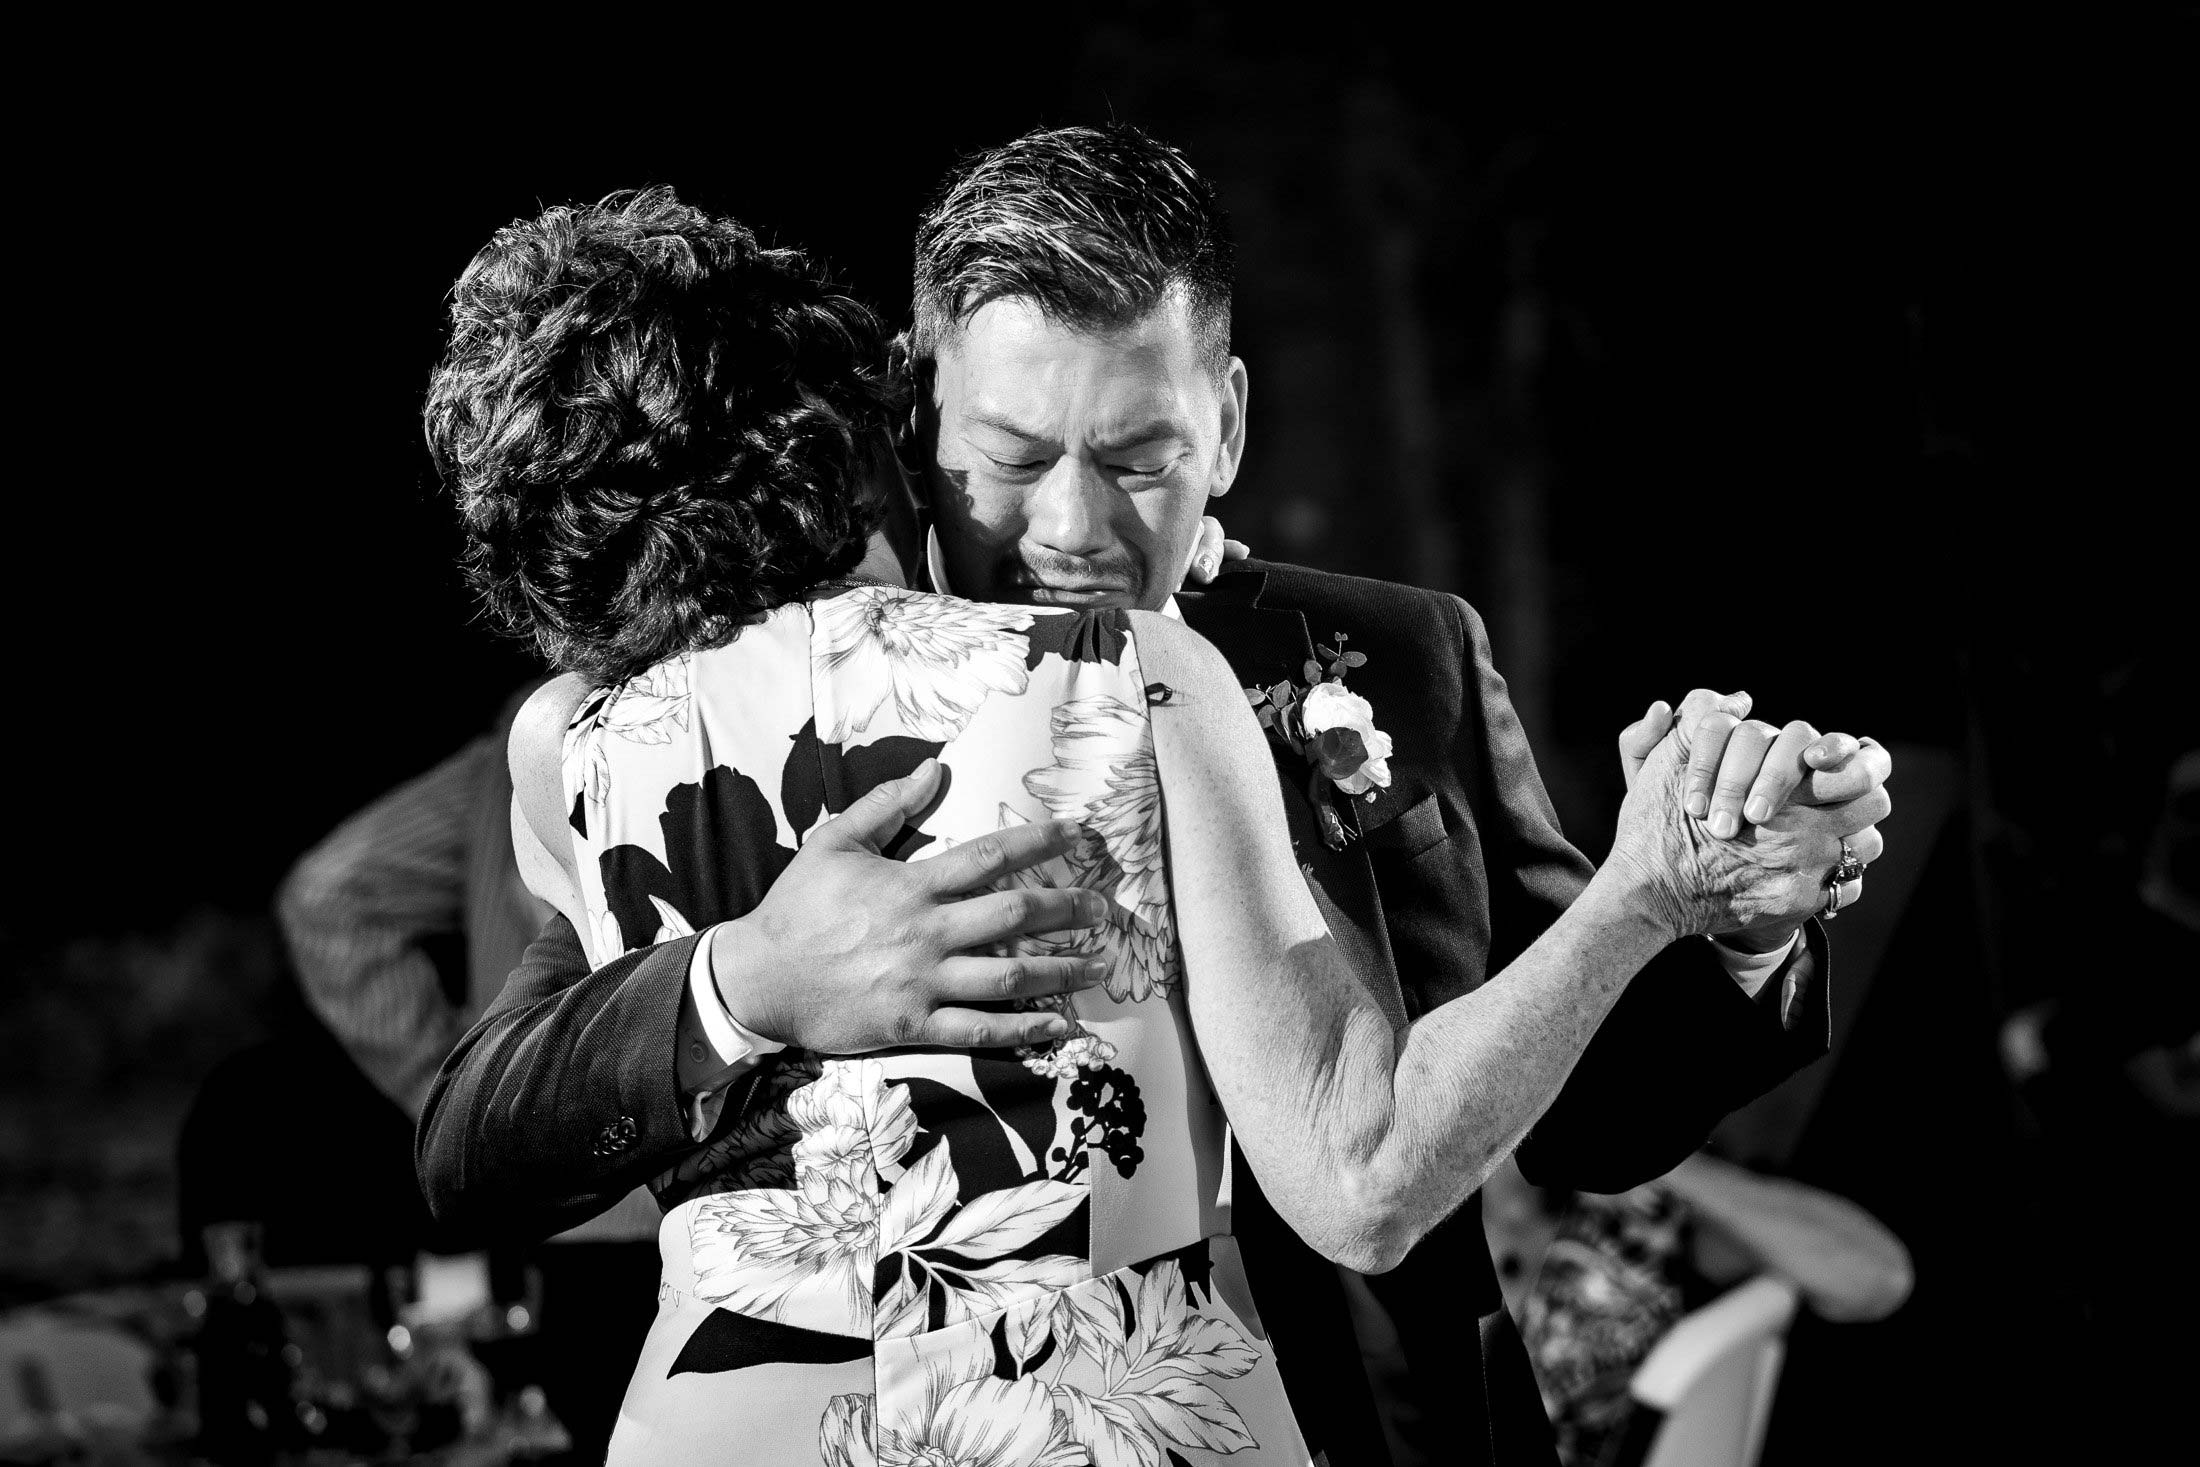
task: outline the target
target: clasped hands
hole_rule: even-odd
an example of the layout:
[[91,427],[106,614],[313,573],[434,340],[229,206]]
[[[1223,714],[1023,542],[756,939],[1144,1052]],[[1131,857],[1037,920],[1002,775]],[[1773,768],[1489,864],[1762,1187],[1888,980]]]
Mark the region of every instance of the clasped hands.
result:
[[[1877,742],[1840,733],[1823,734],[1800,720],[1778,728],[1750,717],[1750,696],[1697,689],[1675,710],[1661,700],[1621,733],[1618,748],[1629,789],[1609,864],[1632,873],[1654,914],[1674,935],[1707,934],[1742,950],[1764,952],[1785,945],[1804,921],[1829,906],[1828,877],[1847,847],[1866,866],[1885,848],[1877,826],[1893,807],[1885,785],[1892,772],[1891,756]],[[1840,887],[1842,908],[1861,897],[1861,877]]]

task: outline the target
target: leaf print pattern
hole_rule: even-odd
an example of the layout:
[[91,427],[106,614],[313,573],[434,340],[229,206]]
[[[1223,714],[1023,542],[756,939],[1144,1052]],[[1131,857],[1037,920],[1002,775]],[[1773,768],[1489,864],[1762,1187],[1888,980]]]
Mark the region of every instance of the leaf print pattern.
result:
[[1117,944],[1118,958],[1105,984],[1108,993],[1120,1003],[1171,993],[1181,973],[1167,891],[1160,786],[1146,709],[1104,693],[1067,702],[1053,710],[1052,725],[1053,765],[1027,773],[1023,785],[1055,818],[1080,822],[1095,840],[1077,855],[1082,867],[1073,883],[1115,893],[1109,929]]
[[1176,1259],[1167,1258],[1144,1270],[1069,1288],[1009,1310],[995,1330],[1007,1363],[971,1356],[966,1378],[935,1378],[925,1398],[898,1420],[880,1419],[875,1397],[851,1393],[833,1398],[820,1429],[820,1452],[829,1464],[1089,1462],[1095,1467],[1162,1467],[1171,1450],[1196,1450],[1227,1455],[1258,1446],[1240,1411],[1214,1386],[1254,1371],[1262,1356],[1232,1324],[1199,1308]]
[[[1177,1260],[1161,1260],[1138,1278],[1135,1295],[1127,1298],[1120,1282],[1111,1290],[1094,1290],[1120,1309],[1090,1308],[1075,1315],[1075,1351],[1100,1363],[1102,1389],[1090,1392],[1063,1385],[1055,1389],[1079,1439],[1091,1452],[1096,1467],[1159,1467],[1164,1449],[1175,1447],[1229,1454],[1257,1445],[1239,1412],[1208,1382],[1242,1377],[1258,1364],[1260,1356],[1231,1323],[1196,1309]],[[1050,1325],[1063,1317],[1058,1305]]]
[[1081,1467],[1092,1459],[1071,1436],[1070,1427],[1045,1385],[1031,1379],[1008,1381],[983,1376],[948,1389],[905,1429],[875,1424],[873,1396],[849,1394],[834,1398],[820,1427],[819,1453],[828,1467]]
[[609,734],[640,744],[659,745],[670,743],[675,733],[688,731],[692,701],[691,658],[683,655],[658,664],[640,675],[584,699],[567,731],[563,757],[568,770],[581,761],[581,793],[592,815],[605,808],[610,780],[610,756],[602,740]]
[[698,1297],[730,1309],[819,1330],[883,1338],[913,1334],[999,1307],[1038,1290],[1065,1287],[1083,1277],[1083,1261],[1060,1254],[1025,1260],[1007,1257],[1051,1231],[1085,1201],[1089,1189],[1080,1183],[1044,1179],[982,1194],[959,1206],[950,1144],[942,1139],[911,1165],[901,1165],[919,1132],[906,1085],[887,1085],[880,1060],[827,1061],[820,1078],[791,1096],[786,1112],[801,1133],[792,1148],[795,1186],[790,1189],[749,1188],[699,1199],[689,1225]]
[[944,742],[960,735],[990,693],[1022,694],[1028,683],[1027,639],[1021,634],[1032,625],[1033,613],[1025,609],[959,601],[882,586],[860,588],[818,604],[814,655],[818,681],[832,690],[830,717],[821,717],[818,738],[826,744],[842,744],[866,730],[890,702],[904,735],[918,740]]
[[998,1309],[1040,1291],[1067,1287],[1085,1276],[1084,1261],[1061,1254],[1023,1260],[1006,1257],[1050,1232],[1089,1197],[1087,1186],[1048,1179],[982,1194],[949,1215],[954,1203],[954,1180],[944,1141],[914,1167],[892,1195],[913,1194],[905,1225],[881,1231],[881,1293],[874,1330],[879,1339],[916,1334]]
[[[751,1188],[697,1199],[688,1223],[698,1297],[728,1308],[823,1331],[857,1335],[870,1334],[873,1271],[884,1231],[909,1225],[909,1209],[920,1201],[912,1188],[881,1192],[881,1166],[896,1168],[917,1134],[905,1086],[888,1086],[878,1060],[828,1061],[820,1077],[788,1098],[787,1115],[801,1133],[792,1150],[794,1189]],[[936,1170],[945,1172],[952,1201],[952,1174],[942,1153]]]

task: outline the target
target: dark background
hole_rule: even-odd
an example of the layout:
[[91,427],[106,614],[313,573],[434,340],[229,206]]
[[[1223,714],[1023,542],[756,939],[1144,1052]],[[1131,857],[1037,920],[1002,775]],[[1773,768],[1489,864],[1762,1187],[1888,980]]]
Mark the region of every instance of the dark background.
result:
[[2122,1227],[2167,1242],[2150,1152],[2081,1145],[2001,1078],[1994,1027],[2021,1004],[2134,981],[2122,908],[2168,760],[2193,737],[2191,541],[2170,508],[2192,498],[2193,15],[1917,9],[1654,25],[1583,11],[1537,19],[1305,25],[1199,6],[1130,6],[1108,21],[955,11],[875,29],[844,13],[810,31],[709,27],[642,10],[518,36],[181,30],[53,63],[54,107],[30,133],[15,355],[39,379],[20,434],[42,452],[17,484],[13,896],[2,916],[9,1195],[38,1203],[5,1231],[15,1294],[156,1265],[174,1096],[283,1009],[282,962],[263,914],[281,872],[337,819],[478,731],[532,664],[478,626],[452,566],[457,536],[422,449],[417,417],[449,283],[496,226],[544,206],[655,182],[825,257],[896,322],[906,318],[913,219],[946,166],[1032,126],[1123,117],[1174,141],[1219,184],[1242,249],[1235,343],[1252,374],[1251,443],[1238,487],[1215,511],[1263,555],[1456,590],[1483,610],[1569,831],[1600,853],[1619,791],[1610,738],[1653,697],[1746,686],[1767,718],[1805,717],[1922,751],[1936,811],[1852,1046],[1783,1162],[1872,1206],[1919,1255],[1918,1298],[1888,1325],[1801,1333],[1771,1450],[1791,1462],[1884,1441],[1886,1412],[1920,1414],[1926,1441],[2007,1449],[2079,1429],[2108,1338],[2135,1326],[2112,1252]]

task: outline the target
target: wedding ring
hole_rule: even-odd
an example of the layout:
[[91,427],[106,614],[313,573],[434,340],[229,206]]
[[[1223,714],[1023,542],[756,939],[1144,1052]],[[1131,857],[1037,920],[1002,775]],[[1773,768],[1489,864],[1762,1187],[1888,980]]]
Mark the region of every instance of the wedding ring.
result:
[[1827,889],[1827,904],[1820,915],[1823,920],[1834,920],[1841,908],[1841,888],[1839,884],[1829,882]]

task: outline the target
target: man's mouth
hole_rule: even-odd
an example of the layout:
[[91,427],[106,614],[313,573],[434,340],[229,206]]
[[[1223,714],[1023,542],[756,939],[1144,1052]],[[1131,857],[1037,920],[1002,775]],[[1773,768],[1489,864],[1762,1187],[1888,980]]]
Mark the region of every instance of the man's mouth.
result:
[[1020,583],[1018,589],[1035,604],[1085,607],[1112,604],[1127,604],[1133,597],[1132,589],[1119,581],[1073,583],[1037,582]]
[[1025,594],[1042,605],[1064,605],[1068,607],[1088,607],[1110,599],[1131,597],[1131,588],[1120,581],[1075,581],[1071,583],[1056,581],[1037,581],[1024,586]]
[[1136,575],[1109,567],[1069,564],[1042,566],[1025,562],[1012,566],[1005,577],[1012,599],[1029,601],[1034,604],[1073,607],[1085,607],[1134,604],[1139,593]]

